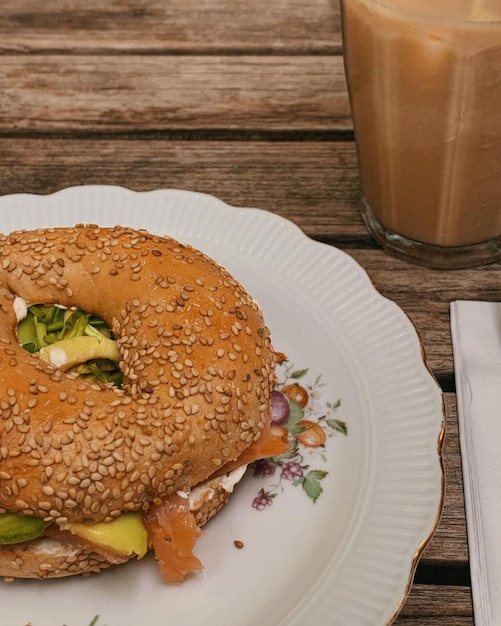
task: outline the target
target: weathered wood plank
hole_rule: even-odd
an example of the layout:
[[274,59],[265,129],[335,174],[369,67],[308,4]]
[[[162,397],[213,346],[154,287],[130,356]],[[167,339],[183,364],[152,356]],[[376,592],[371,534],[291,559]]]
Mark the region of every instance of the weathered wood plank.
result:
[[132,132],[186,130],[196,131],[228,129],[241,131],[344,131],[352,128],[342,57],[321,55],[295,57],[293,63],[289,56],[191,56],[177,55],[166,57],[132,55],[114,56],[91,56],[41,55],[35,56],[3,55],[0,67],[0,133],[69,131],[88,132]]
[[423,268],[395,258],[380,250],[351,249],[347,251],[364,267],[378,290],[403,308],[415,325],[422,341],[426,354],[428,366],[439,377],[447,376],[453,371],[449,308],[451,300],[462,299],[496,301],[501,299],[501,264],[497,263],[477,268],[452,271],[442,271]]
[[0,194],[19,193],[50,193],[67,186],[82,184],[119,184],[141,190],[168,187],[194,190],[215,195],[231,205],[250,206],[273,211],[292,220],[312,237],[329,239],[340,234],[355,238],[368,238],[358,211],[358,177],[353,146],[349,143],[324,142],[210,141],[124,140],[92,138],[83,140],[47,139],[21,139],[3,138],[0,142]]
[[180,51],[253,51],[260,50],[277,51],[322,52],[340,50],[340,23],[339,2],[330,0],[283,0],[279,2],[264,0],[215,0],[197,5],[181,0],[110,0],[104,3],[100,0],[88,0],[84,3],[74,0],[47,0],[42,3],[37,0],[4,0],[0,5],[0,51],[62,51],[66,52],[127,51],[165,52]]
[[414,585],[407,600],[395,622],[395,626],[473,626],[473,613],[470,587],[431,585]]

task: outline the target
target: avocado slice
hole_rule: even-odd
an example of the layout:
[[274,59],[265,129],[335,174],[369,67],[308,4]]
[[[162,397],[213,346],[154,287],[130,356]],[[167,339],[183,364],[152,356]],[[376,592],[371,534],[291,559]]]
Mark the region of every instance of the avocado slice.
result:
[[[148,548],[148,541],[147,532],[142,522],[141,512],[125,512],[111,522],[105,522],[93,524],[76,523],[68,524],[65,529],[93,544],[122,555],[130,555],[135,554],[140,558],[144,556]],[[32,516],[25,516],[15,513],[6,512],[0,515],[0,545],[7,545],[21,543],[37,538],[50,523],[40,518]]]
[[39,356],[46,362],[50,363],[63,370],[67,370],[77,364],[96,359],[105,359],[117,362],[121,359],[116,342],[102,335],[98,337],[94,335],[90,336],[82,336],[61,340],[40,349]]
[[40,518],[32,516],[24,516],[19,514],[7,512],[0,514],[0,545],[14,544],[29,541],[38,537],[49,524]]
[[140,558],[144,556],[148,548],[148,541],[147,532],[142,522],[142,517],[140,512],[125,512],[111,522],[103,522],[94,524],[74,523],[69,524],[65,529],[95,545],[102,547],[116,553],[123,555],[130,555],[135,554]]

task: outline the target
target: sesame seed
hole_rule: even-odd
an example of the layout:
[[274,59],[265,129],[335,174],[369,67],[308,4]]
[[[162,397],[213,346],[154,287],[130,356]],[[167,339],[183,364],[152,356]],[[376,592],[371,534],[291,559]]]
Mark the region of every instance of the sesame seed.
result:
[[39,569],[43,572],[44,571],[49,571],[53,569],[53,564],[49,563],[42,563],[39,565]]

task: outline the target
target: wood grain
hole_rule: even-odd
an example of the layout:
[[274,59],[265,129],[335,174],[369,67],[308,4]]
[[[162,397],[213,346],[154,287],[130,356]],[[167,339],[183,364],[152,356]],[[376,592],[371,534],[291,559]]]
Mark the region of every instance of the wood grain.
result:
[[110,56],[42,55],[25,57],[5,54],[1,57],[0,70],[1,97],[0,102],[0,132],[130,132],[228,129],[241,132],[264,130],[268,132],[290,131],[349,131],[352,127],[342,57],[321,55],[290,57],[286,56],[189,56],[179,55],[160,57],[133,55]]
[[466,587],[440,585],[414,585],[405,605],[403,606],[400,614],[394,622],[395,626],[406,626],[418,624],[422,626],[473,626],[473,616],[471,594],[470,589]]
[[174,141],[166,139],[112,139],[92,136],[86,139],[64,138],[19,139],[8,137],[0,141],[0,193],[50,193],[67,186],[90,183],[124,185],[140,190],[168,187],[194,190],[215,195],[234,206],[252,206],[273,211],[292,220],[310,236],[331,241],[366,240],[366,245],[371,243],[359,214],[358,175],[353,148],[349,143],[302,141]]
[[198,52],[228,51],[234,54],[239,51],[302,52],[314,53],[340,50],[340,26],[339,3],[335,0],[281,0],[275,3],[264,0],[213,0],[209,3],[193,4],[184,0],[110,0],[88,0],[84,3],[73,0],[47,0],[41,3],[37,0],[4,0],[0,5],[0,51],[36,52],[43,51],[63,51],[70,54],[77,52],[95,53],[104,49],[108,51],[139,51],[149,53]]
[[422,340],[430,369],[440,378],[448,377],[453,371],[449,309],[451,301],[461,299],[497,301],[501,299],[501,268],[499,264],[449,272],[418,267],[410,263],[396,259],[381,250],[350,249],[349,253],[364,267],[380,292],[403,308],[414,323]]

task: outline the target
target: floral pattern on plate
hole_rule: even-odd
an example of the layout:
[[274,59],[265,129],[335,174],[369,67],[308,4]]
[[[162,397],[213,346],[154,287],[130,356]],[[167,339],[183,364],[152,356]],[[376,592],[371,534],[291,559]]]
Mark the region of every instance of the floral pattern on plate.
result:
[[327,439],[337,434],[348,435],[347,423],[336,416],[341,407],[341,398],[332,401],[322,398],[322,389],[325,385],[320,374],[312,382],[308,382],[309,369],[296,369],[285,358],[280,365],[277,384],[272,394],[272,426],[275,432],[288,441],[289,447],[287,452],[279,456],[260,460],[253,463],[251,467],[254,478],[267,478],[268,486],[261,488],[251,503],[256,510],[264,510],[273,503],[274,498],[288,486],[301,487],[305,493],[313,502],[317,501],[323,491],[321,481],[329,474],[325,468],[327,461],[325,446]]

